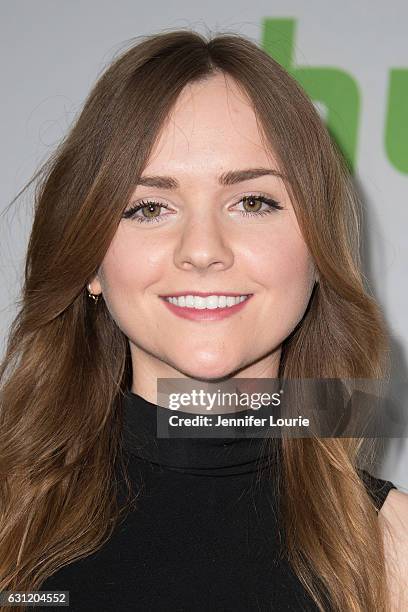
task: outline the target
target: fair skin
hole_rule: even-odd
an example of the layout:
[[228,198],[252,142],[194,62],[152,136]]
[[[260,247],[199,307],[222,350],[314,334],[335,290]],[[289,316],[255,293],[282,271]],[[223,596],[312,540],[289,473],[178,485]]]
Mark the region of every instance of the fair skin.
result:
[[[140,223],[133,219],[122,219],[115,236],[91,288],[94,294],[102,293],[112,316],[129,339],[134,375],[132,390],[152,402],[156,402],[157,378],[189,377],[210,380],[233,375],[244,378],[277,377],[282,343],[304,315],[315,280],[315,268],[301,233],[283,179],[277,176],[265,175],[222,186],[217,179],[222,173],[252,168],[279,169],[276,161],[262,144],[252,107],[230,78],[226,89],[224,76],[216,75],[208,81],[187,86],[180,96],[170,120],[165,127],[142,175],[173,176],[179,183],[177,190],[137,185],[129,204],[142,199],[151,199],[170,206],[153,211],[161,217],[158,222]],[[179,318],[169,311],[158,296],[186,290],[209,292],[254,294],[243,310],[223,320],[198,322]],[[283,208],[258,217],[242,214],[253,211],[242,203],[242,196],[261,193],[278,201]],[[252,204],[254,210],[268,211],[268,205],[255,200]]]
[[[189,84],[181,93],[169,120],[164,127],[142,175],[174,177],[178,184],[177,188],[170,188],[137,185],[128,205],[151,199],[169,207],[140,210],[135,215],[146,220],[146,214],[159,217],[158,222],[140,223],[134,218],[123,218],[105,257],[90,287],[93,294],[102,294],[113,318],[129,340],[134,377],[131,390],[155,404],[157,400],[157,378],[190,378],[208,381],[230,376],[255,379],[277,377],[282,343],[304,315],[317,275],[315,267],[302,236],[283,178],[270,174],[226,185],[218,183],[221,173],[245,169],[264,168],[281,171],[275,157],[262,143],[252,106],[230,77],[218,73],[205,82]],[[194,321],[177,317],[167,309],[159,296],[186,290],[223,293],[255,294],[244,308],[232,316],[216,321]],[[391,490],[380,514],[389,520],[396,540],[398,552],[385,541],[387,558],[397,554],[397,565],[401,572],[391,579],[395,589],[406,580],[408,551],[407,535],[408,495]],[[276,201],[284,208],[256,217],[255,211],[267,211],[269,206],[256,199],[251,201],[252,207],[243,205],[242,196],[262,194]],[[243,216],[253,210],[253,216]]]
[[381,526],[383,534],[387,574],[390,587],[391,605],[392,612],[406,612],[408,609],[408,494],[398,490],[393,489],[389,493],[379,513]]

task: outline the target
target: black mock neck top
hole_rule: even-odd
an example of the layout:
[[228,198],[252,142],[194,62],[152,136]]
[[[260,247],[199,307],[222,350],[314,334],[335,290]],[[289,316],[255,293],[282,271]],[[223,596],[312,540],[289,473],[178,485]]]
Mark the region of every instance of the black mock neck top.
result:
[[[273,485],[279,486],[281,479],[279,473],[280,440],[259,438],[157,438],[157,413],[169,410],[128,391],[124,399],[123,445],[127,462],[127,467],[136,496],[135,508],[117,525],[110,539],[96,552],[61,569],[43,583],[41,591],[69,591],[70,612],[253,612],[265,611],[318,612],[316,606],[282,555],[284,535],[279,519],[279,501]],[[362,471],[361,476],[378,509],[394,485]],[[239,414],[254,412],[250,409]]]

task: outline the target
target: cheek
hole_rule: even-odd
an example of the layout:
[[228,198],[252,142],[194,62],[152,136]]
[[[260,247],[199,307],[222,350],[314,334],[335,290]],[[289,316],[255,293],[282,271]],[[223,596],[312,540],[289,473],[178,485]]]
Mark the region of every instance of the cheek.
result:
[[273,288],[281,287],[298,286],[301,292],[304,286],[309,287],[314,270],[311,258],[306,245],[299,231],[291,224],[287,224],[278,231],[267,236],[262,240],[254,241],[252,250],[248,254],[258,277]]
[[163,257],[160,253],[160,246],[155,247],[150,240],[147,245],[139,236],[136,240],[134,234],[128,228],[122,229],[120,228],[114,238],[107,252],[101,267],[104,294],[110,299],[116,298],[117,295],[130,292],[137,298],[136,292],[144,289],[161,277],[163,273]]
[[104,299],[109,311],[123,332],[128,325],[129,316],[134,320],[143,317],[143,299],[140,303],[140,307],[134,308],[137,302],[148,288],[158,282],[163,277],[163,258],[155,255],[155,253],[160,253],[160,249],[155,249],[150,242],[148,248],[139,237],[136,241],[133,233],[119,228],[107,252],[100,268],[99,276]]
[[301,319],[307,306],[314,283],[314,267],[312,259],[300,233],[293,227],[285,227],[285,231],[277,232],[261,243],[257,243],[252,251],[251,258],[254,277],[257,283],[265,289],[264,313],[266,317],[273,313],[274,319],[290,329]]

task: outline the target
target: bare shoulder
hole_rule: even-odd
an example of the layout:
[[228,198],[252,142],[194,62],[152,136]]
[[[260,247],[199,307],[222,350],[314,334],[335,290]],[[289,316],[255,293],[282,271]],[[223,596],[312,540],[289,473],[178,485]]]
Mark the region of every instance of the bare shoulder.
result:
[[386,565],[391,594],[392,612],[404,612],[408,610],[408,494],[396,489],[392,489],[388,494],[384,503],[379,512],[380,523],[383,530],[383,534]]

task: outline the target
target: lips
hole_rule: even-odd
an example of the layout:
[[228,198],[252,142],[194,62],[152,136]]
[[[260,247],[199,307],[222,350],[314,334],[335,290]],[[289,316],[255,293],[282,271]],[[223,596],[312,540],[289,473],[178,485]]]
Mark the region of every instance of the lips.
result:
[[[222,320],[239,312],[249,303],[253,294],[249,294],[247,299],[232,306],[212,309],[198,309],[187,307],[183,307],[173,304],[165,299],[163,295],[162,303],[176,316],[194,321],[215,321]],[[235,295],[247,295],[245,294],[232,294]],[[180,294],[183,295],[193,295],[191,294]],[[219,295],[229,295],[224,293]],[[177,297],[175,295],[168,297]],[[214,293],[208,295],[215,295]]]
[[245,292],[240,293],[222,292],[209,292],[187,291],[177,292],[171,294],[161,295],[158,297],[166,298],[173,297],[177,297],[191,295],[201,297],[208,297],[213,295],[220,296],[224,295],[228,297],[238,297],[242,295],[252,295]]

